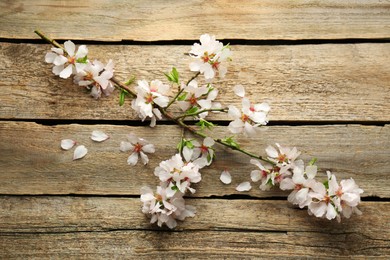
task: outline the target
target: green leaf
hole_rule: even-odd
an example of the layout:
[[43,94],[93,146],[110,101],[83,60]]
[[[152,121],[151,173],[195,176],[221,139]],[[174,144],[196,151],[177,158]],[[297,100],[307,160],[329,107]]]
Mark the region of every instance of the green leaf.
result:
[[121,90],[119,98],[119,105],[122,106],[123,106],[123,105],[125,101],[125,97],[127,93],[126,91],[122,90]]
[[311,166],[316,164],[317,160],[317,158],[314,158],[307,164]]
[[189,149],[193,149],[194,147],[193,142],[192,144],[192,140],[185,140],[185,146],[189,148]]
[[172,190],[177,191],[179,190],[177,186],[175,185],[171,187]]
[[239,148],[239,144],[235,141],[234,141],[233,137],[227,137],[221,140],[226,143],[232,147],[235,148]]
[[222,50],[225,49],[230,49],[230,43],[226,44],[225,46],[223,46]]
[[201,130],[204,130],[206,128],[211,130],[211,129],[216,125],[206,120],[201,118],[196,124],[195,122],[195,125],[200,126]]
[[169,73],[165,73],[163,74],[167,77],[168,81],[179,84],[179,74],[176,68],[174,66],[171,71]]
[[136,78],[137,77],[133,76],[128,80],[127,80],[124,84],[128,86],[134,82]]
[[329,181],[327,180],[323,183],[326,189],[329,189]]
[[195,113],[198,111],[198,107],[194,106],[195,107],[192,107],[186,111],[186,113],[187,115]]
[[212,159],[211,155],[209,154],[211,153],[208,153],[207,158],[207,162],[210,163]]
[[82,57],[84,58],[79,58],[75,61],[78,63],[81,63],[86,64],[88,60],[87,56]]
[[180,101],[184,101],[186,98],[188,93],[186,92],[185,92],[179,96],[177,100]]
[[179,74],[176,68],[174,66],[172,69],[171,75],[172,74],[173,78],[177,84],[178,82],[179,84]]

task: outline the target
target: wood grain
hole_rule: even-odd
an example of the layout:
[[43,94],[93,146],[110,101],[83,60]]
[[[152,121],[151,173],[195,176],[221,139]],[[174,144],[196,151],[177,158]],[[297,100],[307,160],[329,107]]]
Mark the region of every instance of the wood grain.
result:
[[[233,104],[239,106],[240,101],[232,92],[234,85],[241,84],[247,88],[247,95],[254,102],[268,101],[271,105],[270,121],[390,121],[390,62],[390,44],[372,44],[336,45],[328,45],[264,46],[233,46],[234,53],[227,77],[214,83],[220,91],[219,100],[222,104]],[[51,66],[44,63],[44,56],[48,49],[49,45],[39,45],[0,43],[0,59],[3,64],[0,68],[0,118],[37,119],[87,119],[110,120],[138,120],[129,106],[130,101],[123,107],[118,107],[118,94],[95,101],[81,88],[73,84],[71,79],[66,80],[60,79],[51,73]],[[167,72],[173,66],[177,66],[184,82],[192,76],[188,71],[189,57],[182,54],[189,51],[189,46],[161,46],[89,45],[89,57],[107,61],[111,57],[116,63],[116,75],[124,80],[134,75],[139,79],[166,79],[162,72]],[[214,120],[225,120],[230,119],[224,114],[210,116]]]
[[211,256],[240,258],[260,256],[281,257],[289,256],[293,251],[295,257],[306,256],[338,257],[367,256],[376,256],[384,258],[390,254],[389,239],[389,221],[380,221],[386,219],[390,204],[386,202],[365,202],[360,205],[364,214],[339,223],[315,218],[308,216],[306,211],[290,208],[285,201],[249,200],[192,199],[187,201],[198,208],[198,214],[193,218],[186,219],[175,232],[170,232],[166,229],[157,229],[149,224],[147,218],[139,211],[139,199],[92,197],[85,198],[69,197],[11,197],[1,196],[0,207],[7,210],[0,211],[0,254],[1,258],[62,257],[72,258],[137,257],[183,257],[206,258]]
[[150,2],[138,0],[129,2],[124,0],[112,1],[105,0],[91,1],[70,1],[40,0],[36,1],[19,0],[15,1],[1,1],[0,6],[0,38],[29,39],[34,37],[32,32],[38,28],[61,39],[79,39],[111,41],[132,40],[147,41],[189,39],[196,39],[205,32],[216,35],[220,38],[231,39],[253,39],[257,40],[272,39],[305,39],[388,38],[390,29],[389,2],[377,0],[341,1],[328,0],[309,2],[303,0],[295,1],[282,0],[277,2],[270,0],[263,1],[247,0],[238,5],[236,1],[226,0],[213,1],[195,0],[178,2],[162,0]]
[[[152,186],[159,184],[153,172],[160,161],[169,159],[176,152],[175,148],[180,138],[181,130],[175,126],[160,125],[155,128],[105,125],[69,125],[47,126],[24,122],[0,122],[0,163],[1,167],[0,184],[2,194],[109,194],[138,195],[140,187],[145,185]],[[262,154],[267,145],[277,142],[291,147],[296,146],[303,153],[302,158],[307,162],[315,156],[319,159],[318,165],[323,171],[329,169],[337,175],[339,180],[352,177],[365,191],[364,196],[390,197],[390,190],[386,180],[389,180],[390,129],[388,125],[384,126],[338,125],[340,126],[274,126],[265,128],[252,139],[242,138],[237,139],[241,146],[255,153]],[[217,159],[212,167],[202,170],[202,183],[196,186],[197,192],[194,196],[220,196],[232,194],[246,194],[256,197],[284,196],[288,194],[278,191],[262,192],[256,187],[260,184],[253,183],[253,189],[247,193],[237,193],[234,188],[241,182],[250,180],[250,172],[255,169],[248,162],[249,158],[221,147],[217,147]],[[146,166],[138,165],[132,168],[125,163],[129,154],[119,152],[119,142],[126,140],[126,134],[132,132],[156,145],[157,152],[150,156],[150,163]],[[89,151],[86,157],[78,161],[72,161],[73,152],[60,150],[60,139],[71,138],[88,147]],[[112,137],[104,143],[94,143],[90,138],[91,132],[97,129],[104,131]],[[226,186],[219,181],[220,173],[227,168],[233,176],[232,184]],[[220,137],[230,135],[225,127],[216,127],[214,137]]]
[[[309,216],[306,210],[302,210],[285,201],[263,199],[255,200],[236,199],[238,200],[188,198],[185,203],[195,206],[197,210],[196,217],[188,218],[184,221],[180,221],[174,231],[212,230],[227,230],[241,232],[270,232],[274,231],[287,232],[313,232],[339,234],[346,233],[362,233],[372,238],[390,240],[390,221],[379,221],[385,218],[390,210],[390,202],[362,202],[359,206],[363,214],[359,216],[355,215],[349,219],[342,218],[341,223]],[[1,213],[0,234],[12,232],[17,233],[47,233],[52,232],[59,233],[124,230],[159,230],[157,225],[149,223],[148,217],[141,212],[141,203],[139,198],[82,197],[56,196],[0,196]]]
[[359,258],[364,259],[389,259],[389,248],[388,241],[369,239],[359,234],[319,234],[315,232],[295,232],[281,233],[277,232],[247,233],[223,231],[166,232],[142,231],[113,231],[111,232],[99,232],[48,234],[8,234],[0,235],[1,246],[2,250],[0,255],[5,258],[32,258],[47,259],[51,258],[92,259],[123,258],[152,259],[182,258],[199,259],[247,259],[251,258],[274,259],[287,258],[298,259],[309,257],[324,259],[334,258],[341,259]]

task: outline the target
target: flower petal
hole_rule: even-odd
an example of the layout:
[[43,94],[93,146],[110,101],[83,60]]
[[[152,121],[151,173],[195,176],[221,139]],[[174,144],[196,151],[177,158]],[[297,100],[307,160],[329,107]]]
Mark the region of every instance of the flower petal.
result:
[[57,55],[53,61],[53,64],[58,66],[60,65],[64,65],[68,60],[67,58],[61,55]]
[[64,42],[64,45],[65,49],[69,56],[73,57],[75,53],[75,48],[76,48],[74,43],[72,41],[68,40],[69,41]]
[[252,188],[250,183],[248,182],[243,182],[237,186],[236,189],[236,190],[240,192],[244,191],[248,191]]
[[134,146],[129,142],[122,141],[120,144],[120,151],[125,152],[132,150],[131,151],[134,149]]
[[87,49],[86,45],[82,45],[80,46],[79,46],[78,50],[75,56],[77,59],[80,58],[84,58],[88,53],[88,47]]
[[147,144],[142,147],[142,151],[148,153],[153,153],[155,152],[155,148],[153,144]]
[[221,172],[220,178],[221,182],[225,184],[230,184],[232,180],[230,173],[226,170],[225,170]]
[[69,65],[64,69],[60,72],[59,76],[64,79],[65,79],[69,78],[73,71],[73,67],[71,64]]
[[256,182],[260,180],[262,175],[261,176],[261,172],[258,170],[253,170],[251,173],[251,180],[254,182]]
[[72,148],[76,143],[76,142],[70,139],[64,139],[62,140],[61,141],[61,148],[65,150],[68,150]]
[[190,161],[193,153],[193,149],[191,149],[186,146],[184,147],[183,148],[182,153],[185,160],[188,162]]
[[109,137],[108,135],[103,132],[98,130],[94,130],[92,133],[91,138],[93,141],[100,142],[107,140]]
[[53,63],[55,59],[58,55],[57,54],[52,52],[48,52],[45,56],[45,61],[48,63]]
[[268,156],[272,158],[277,158],[278,156],[278,152],[273,146],[269,145],[265,150]]
[[128,157],[127,162],[128,164],[132,166],[136,165],[138,161],[138,153],[134,152]]
[[83,145],[78,145],[80,146],[77,146],[74,152],[73,159],[74,160],[80,159],[84,157],[87,153],[88,152],[87,148]]
[[243,86],[241,85],[236,85],[234,88],[234,93],[238,96],[243,98],[245,95],[245,90]]
[[140,156],[143,164],[146,165],[149,161],[148,157],[145,153],[141,152],[140,151]]
[[215,143],[214,139],[210,138],[211,137],[206,137],[203,142],[204,145],[208,147],[212,147]]

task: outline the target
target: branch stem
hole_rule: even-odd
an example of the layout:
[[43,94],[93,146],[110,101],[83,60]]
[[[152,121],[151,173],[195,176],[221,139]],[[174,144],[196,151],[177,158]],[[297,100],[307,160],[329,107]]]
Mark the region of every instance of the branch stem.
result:
[[[178,91],[178,92],[172,100],[170,101],[165,109],[168,109],[177,99],[183,92],[185,88],[182,88],[182,89]],[[187,87],[189,83],[195,79],[200,75],[200,72],[197,72],[194,76],[187,81],[186,85]]]
[[48,37],[38,30],[35,30],[34,33],[35,33],[39,36],[42,38],[40,39],[42,39],[56,47],[61,49],[65,51],[66,52],[64,48],[65,47],[62,47],[59,43],[52,39]]
[[192,116],[195,116],[205,112],[226,112],[229,110],[226,108],[214,108],[210,109],[204,109],[193,113],[185,114],[182,115],[175,118],[176,119],[181,119]]
[[[166,108],[162,108],[156,104],[154,106],[169,120],[176,123],[176,124],[198,136],[204,138],[208,137],[207,135],[195,129],[195,128],[184,123],[182,119],[188,116],[198,115],[198,114],[209,111],[215,111],[226,112],[227,108],[215,109],[207,109],[199,111],[194,113],[181,116],[175,117],[169,112],[167,110],[168,107],[175,102],[179,95],[184,91],[184,87],[171,101]],[[250,152],[233,145],[226,142],[221,139],[213,138],[215,142],[234,150],[238,151],[253,158],[258,159],[271,164],[271,165],[275,165],[275,163],[261,156],[259,156]],[[120,88],[126,91],[134,98],[138,95],[133,91],[126,85],[120,82],[117,78],[113,77],[110,80],[116,85]],[[59,43],[52,39],[48,37],[38,30],[33,31],[44,40],[49,43],[58,48],[60,48],[65,51],[65,50]],[[200,75],[200,72],[197,72],[194,76],[187,81],[186,86]]]

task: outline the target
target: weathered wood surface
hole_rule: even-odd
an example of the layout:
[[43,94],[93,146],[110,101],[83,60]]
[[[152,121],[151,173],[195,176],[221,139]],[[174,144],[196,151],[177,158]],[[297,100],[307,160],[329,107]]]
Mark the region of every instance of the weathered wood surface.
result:
[[6,210],[0,211],[0,254],[1,258],[16,257],[22,258],[31,257],[75,257],[79,258],[112,257],[184,257],[208,258],[212,256],[235,258],[262,256],[277,257],[291,256],[292,250],[295,257],[312,256],[330,257],[375,256],[384,258],[390,254],[389,234],[390,222],[382,220],[387,218],[387,213],[390,209],[390,204],[386,202],[379,203],[365,202],[361,204],[362,216],[344,219],[342,223],[333,222],[308,216],[306,211],[291,208],[286,201],[248,200],[191,199],[187,201],[198,209],[197,215],[181,223],[176,232],[169,232],[165,229],[156,231],[139,209],[139,199],[94,197],[83,198],[77,197],[20,197],[0,197],[0,207]]
[[280,1],[256,1],[252,0],[239,2],[227,0],[211,1],[168,1],[164,0],[154,1],[128,1],[124,0],[114,1],[105,0],[93,1],[71,1],[39,0],[35,1],[24,0],[2,1],[0,5],[0,38],[24,39],[32,38],[31,34],[35,29],[39,28],[62,39],[80,39],[114,41],[129,40],[152,41],[159,40],[196,39],[202,34],[206,32],[217,35],[221,39],[253,39],[257,40],[270,39],[305,39],[386,38],[390,37],[390,21],[389,2],[378,0],[341,1],[329,0],[309,2],[303,0],[295,1],[284,0]]
[[[0,259],[38,259],[187,258],[337,258],[390,259],[390,189],[388,184],[390,171],[390,73],[390,2],[381,0],[313,1],[232,1],[228,0],[152,1],[101,0],[95,1],[16,0],[0,2]],[[218,146],[216,164],[202,171],[202,182],[196,186],[197,193],[188,198],[187,203],[197,207],[197,215],[181,223],[175,231],[157,228],[140,212],[139,187],[157,185],[158,181],[153,172],[155,166],[175,153],[175,147],[180,138],[180,128],[170,125],[159,125],[154,130],[140,125],[128,105],[120,108],[116,96],[95,101],[82,89],[52,75],[50,65],[44,63],[44,56],[50,45],[39,44],[34,29],[40,29],[51,37],[59,39],[106,41],[106,44],[89,45],[89,58],[107,61],[111,57],[116,63],[116,74],[122,81],[134,75],[139,79],[164,79],[163,73],[176,65],[184,80],[192,76],[188,71],[189,57],[184,55],[201,34],[206,33],[244,45],[233,45],[234,56],[226,79],[215,82],[221,93],[219,101],[224,104],[240,104],[231,91],[235,84],[244,84],[252,101],[271,101],[270,120],[281,124],[288,121],[299,126],[269,126],[252,139],[239,138],[239,142],[250,151],[261,154],[267,145],[276,142],[300,148],[306,161],[317,156],[319,168],[336,173],[338,180],[352,177],[365,190],[360,208],[364,214],[339,223],[309,216],[306,211],[294,207],[284,200],[288,193],[279,191],[260,192],[256,183],[250,192],[239,193],[234,189],[240,182],[250,180],[251,167],[247,157]],[[130,131],[156,144],[157,152],[150,156],[150,165],[130,167],[125,163],[129,154],[119,152],[119,145]],[[60,139],[72,138],[87,146],[89,154],[81,160],[72,161],[73,151],[60,150]],[[88,136],[97,129],[107,132],[112,137],[103,143],[93,143]],[[227,166],[232,174],[233,184],[223,185],[218,176]],[[216,123],[226,124],[226,114],[210,116]],[[228,134],[226,127],[216,127],[215,135],[221,137]],[[323,125],[323,123],[344,122],[348,125]],[[81,124],[70,124],[75,120]]]
[[[181,131],[177,126],[160,125],[155,128],[105,125],[69,125],[47,126],[23,122],[1,122],[0,163],[1,167],[0,184],[2,194],[109,194],[138,195],[141,187],[145,185],[153,186],[158,184],[157,178],[153,175],[154,168],[160,161],[168,159],[176,152],[176,144],[180,141]],[[390,164],[389,157],[390,152],[389,125],[383,126],[338,125],[340,126],[277,126],[267,127],[251,140],[243,138],[237,140],[250,151],[264,155],[264,150],[268,144],[279,143],[296,147],[303,152],[302,158],[307,162],[313,157],[319,158],[319,168],[331,170],[339,179],[353,177],[365,191],[364,196],[390,197],[390,190],[388,185]],[[235,188],[240,182],[250,180],[250,172],[256,168],[248,163],[249,157],[220,147],[217,150],[217,159],[211,167],[202,171],[203,181],[196,186],[198,191],[195,196],[204,196],[236,194]],[[150,163],[146,166],[138,165],[131,168],[126,162],[129,153],[119,152],[119,142],[126,140],[126,134],[132,132],[156,145],[157,152],[150,156]],[[78,161],[72,161],[73,151],[62,151],[59,146],[61,139],[71,138],[86,146],[90,150],[86,157]],[[287,196],[279,191],[260,192],[257,184],[253,183],[253,189],[246,194],[256,197]],[[94,143],[90,138],[91,132],[98,129],[104,131],[112,137],[103,143]],[[232,185],[223,185],[219,179],[220,173],[227,167],[233,176]],[[215,131],[215,137],[223,137],[230,134],[225,127],[217,127]]]
[[[370,237],[380,239],[389,239],[390,221],[380,221],[390,209],[390,202],[364,202],[358,207],[365,213],[360,216],[354,215],[349,219],[342,218],[342,222],[310,217],[307,212],[291,205],[287,201],[269,200],[265,199],[251,200],[240,199],[234,200],[188,198],[187,203],[196,207],[197,215],[192,218],[188,218],[177,226],[176,231],[195,230],[208,230],[255,231],[259,232],[270,231],[291,232],[295,231],[339,234],[346,233],[363,233]],[[149,223],[148,218],[140,210],[141,202],[139,198],[80,197],[58,196],[4,196],[0,198],[1,213],[0,234],[12,232],[19,233],[77,232],[121,230],[156,230],[157,226]]]
[[371,239],[359,234],[320,234],[316,232],[265,232],[259,233],[255,232],[213,231],[175,232],[130,231],[93,232],[79,233],[17,234],[13,233],[0,235],[0,240],[4,249],[0,254],[7,258],[37,258],[41,259],[60,258],[83,259],[129,258],[146,259],[180,259],[184,258],[199,259],[234,259],[267,258],[276,259],[285,258],[300,259],[308,257],[327,259],[331,258],[344,259],[356,258],[389,259],[389,246],[388,241]]
[[[270,101],[272,109],[269,116],[271,121],[390,121],[390,44],[353,44],[349,45],[333,44],[321,45],[273,46],[233,46],[234,54],[226,79],[217,81],[214,85],[220,90],[219,101],[223,104],[234,104],[238,106],[240,101],[233,93],[232,88],[238,83],[246,87],[249,97],[255,102]],[[0,58],[2,65],[0,69],[0,118],[37,119],[67,119],[138,120],[129,106],[119,107],[117,96],[105,97],[98,101],[93,100],[83,89],[74,85],[71,79],[63,80],[52,74],[50,65],[44,63],[44,56],[50,45],[39,45],[0,43]],[[135,46],[89,45],[90,58],[97,58],[105,62],[111,57],[116,63],[116,75],[125,80],[135,74],[139,79],[151,80],[156,79],[166,80],[163,74],[176,65],[182,75],[183,82],[192,76],[187,67],[191,59],[182,53],[190,51],[190,46]],[[211,119],[229,119],[225,114],[211,115]]]

